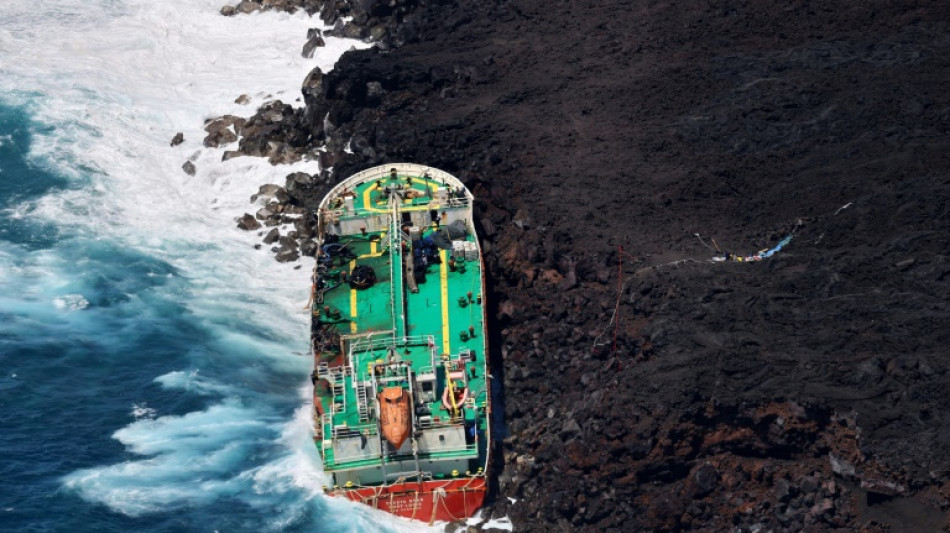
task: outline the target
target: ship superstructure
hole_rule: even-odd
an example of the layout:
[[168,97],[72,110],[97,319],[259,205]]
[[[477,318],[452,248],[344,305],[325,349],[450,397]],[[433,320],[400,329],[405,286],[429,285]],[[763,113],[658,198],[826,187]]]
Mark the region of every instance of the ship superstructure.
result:
[[430,522],[468,517],[481,506],[485,495],[491,433],[489,421],[491,409],[485,328],[483,262],[473,223],[472,194],[457,178],[438,169],[402,163],[375,167],[353,175],[334,187],[321,203],[317,216],[318,248],[313,280],[311,347],[314,359],[314,442],[334,483],[327,491],[402,516]]

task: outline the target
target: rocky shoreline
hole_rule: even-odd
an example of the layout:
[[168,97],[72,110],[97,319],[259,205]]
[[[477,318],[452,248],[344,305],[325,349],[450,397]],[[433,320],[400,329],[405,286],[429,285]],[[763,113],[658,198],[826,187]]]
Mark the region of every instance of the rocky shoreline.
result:
[[[377,48],[346,53],[331,73],[315,70],[302,82],[303,107],[270,101],[250,117],[223,117],[207,124],[205,146],[239,143],[222,157],[266,157],[275,165],[313,157],[333,173],[288,175],[286,181],[249,192],[258,209],[237,221],[240,228],[258,232],[280,262],[314,254],[312,208],[338,179],[368,166],[403,160],[437,166],[458,176],[473,190],[489,275],[494,376],[503,382],[503,438],[499,438],[497,488],[487,515],[512,517],[516,530],[669,531],[942,531],[950,526],[950,416],[943,410],[950,387],[948,340],[950,189],[950,96],[943,87],[950,71],[950,7],[934,2],[824,7],[803,1],[768,9],[719,2],[554,4],[535,0],[455,3],[246,0],[221,14],[232,15],[263,9],[304,10],[334,25],[329,34],[372,40]],[[781,252],[760,261],[710,261],[772,248],[788,234],[795,237]],[[314,29],[300,52],[312,54],[324,35]]]

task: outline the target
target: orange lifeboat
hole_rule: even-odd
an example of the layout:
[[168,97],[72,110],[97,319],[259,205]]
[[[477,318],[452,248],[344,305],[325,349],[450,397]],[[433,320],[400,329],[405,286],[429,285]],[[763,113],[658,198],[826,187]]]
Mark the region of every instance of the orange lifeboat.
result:
[[380,407],[380,418],[381,430],[384,437],[395,449],[399,449],[408,437],[410,430],[410,404],[408,392],[401,387],[387,387],[378,396]]

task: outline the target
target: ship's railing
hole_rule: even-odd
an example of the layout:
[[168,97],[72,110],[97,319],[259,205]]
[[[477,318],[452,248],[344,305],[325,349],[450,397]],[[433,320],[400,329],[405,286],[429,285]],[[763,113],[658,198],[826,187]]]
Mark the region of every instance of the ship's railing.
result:
[[313,414],[315,435],[321,443],[325,438],[325,428],[332,424],[332,413],[325,413],[321,416],[316,412],[316,408],[314,406]]
[[[363,220],[382,215],[388,215],[388,213],[381,213],[380,208],[355,207],[349,210],[342,206],[333,208],[327,207],[324,212],[326,217],[333,223],[339,223],[340,221]],[[438,209],[453,208],[461,208],[468,207],[471,203],[470,199],[463,197],[454,197],[448,199],[445,204],[439,206]],[[426,203],[414,203],[407,206],[410,208],[418,208]],[[426,199],[426,202],[433,204],[434,209],[434,200]],[[375,225],[381,225],[381,221]]]
[[464,187],[463,183],[456,177],[442,170],[432,167],[410,163],[392,163],[367,169],[352,175],[338,184],[328,193],[327,198],[336,197],[346,189],[356,187],[360,183],[390,178],[391,168],[396,168],[397,173],[404,176],[408,174],[413,176],[431,180],[431,183],[455,187]]
[[375,423],[364,423],[366,424],[348,425],[338,425],[333,427],[332,434],[333,438],[343,438],[357,436],[361,434],[368,437],[377,435],[377,427]]
[[[330,431],[330,439],[322,442],[325,453],[329,447],[332,451],[334,441],[338,439],[352,438],[361,436],[369,441],[379,440],[378,430],[375,423],[353,425],[333,425]],[[327,470],[355,464],[369,462],[377,462],[381,459],[378,452],[368,448],[366,452],[359,454],[349,454],[345,460],[337,460],[334,455],[323,454],[325,466]],[[324,422],[332,425],[332,417]]]
[[[399,347],[418,346],[425,345],[434,346],[434,335],[415,335],[398,338],[394,338],[390,336],[383,338],[369,336],[356,340],[350,344],[350,354],[361,352],[387,349],[393,347]],[[390,331],[379,333],[391,333]]]
[[[349,455],[346,460],[337,461],[326,458],[324,468],[328,470],[336,470],[348,467],[361,466],[397,464],[403,464],[414,456],[411,452],[407,453],[391,455],[370,452],[357,455]],[[437,459],[470,456],[479,452],[477,442],[472,444],[422,452],[417,453],[419,457]]]
[[424,453],[420,451],[420,456],[428,456],[435,457],[442,456],[463,455],[477,452],[477,441],[470,444],[452,447],[443,447],[436,450],[430,450]]
[[463,426],[464,422],[463,418],[453,418],[447,415],[445,417],[433,416],[419,417],[417,420],[418,427],[421,429],[428,429],[443,428]]
[[367,452],[357,455],[350,455],[344,460],[325,460],[324,468],[327,470],[335,469],[339,469],[343,467],[352,466],[362,463],[379,464],[379,454],[372,452]]

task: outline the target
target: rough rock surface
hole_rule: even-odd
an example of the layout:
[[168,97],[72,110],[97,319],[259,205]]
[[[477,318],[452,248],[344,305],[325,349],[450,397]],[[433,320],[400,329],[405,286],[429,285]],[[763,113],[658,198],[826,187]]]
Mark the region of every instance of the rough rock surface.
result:
[[196,167],[193,162],[187,161],[182,165],[182,169],[187,175],[194,176],[196,173]]
[[[946,255],[950,220],[950,92],[950,5],[937,2],[792,3],[770,6],[712,1],[671,3],[603,1],[576,3],[518,1],[392,4],[403,11],[375,15],[382,23],[337,29],[363,37],[383,23],[383,49],[347,53],[330,73],[312,72],[303,85],[305,108],[270,103],[239,131],[241,152],[278,161],[316,156],[334,175],[288,177],[283,201],[271,190],[256,218],[295,232],[296,243],[280,237],[282,259],[309,238],[307,212],[336,180],[362,168],[393,161],[413,161],[440,167],[459,176],[473,190],[489,274],[494,375],[504,386],[498,400],[497,490],[489,513],[510,516],[517,530],[678,531],[935,531],[947,527],[950,490],[950,416],[945,409],[950,388],[950,261]],[[759,262],[709,262],[716,248],[746,257],[792,234],[792,242],[773,257]],[[336,14],[347,2],[324,2],[307,11]]]

